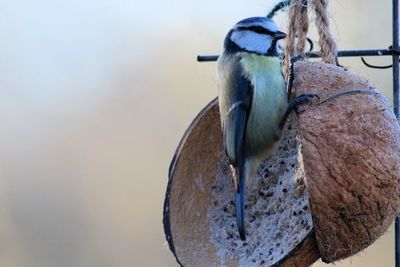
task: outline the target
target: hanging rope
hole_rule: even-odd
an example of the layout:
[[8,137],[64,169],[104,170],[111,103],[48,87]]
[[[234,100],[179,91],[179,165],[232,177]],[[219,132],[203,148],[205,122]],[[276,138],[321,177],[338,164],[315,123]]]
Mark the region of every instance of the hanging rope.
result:
[[304,55],[305,46],[309,23],[308,21],[307,6],[307,1],[303,0],[292,0],[291,4],[289,8],[289,27],[286,45],[285,52],[285,56],[284,67],[286,78],[287,78],[289,72],[290,62],[291,57],[295,55],[300,54]]
[[316,21],[315,21],[317,28],[319,36],[319,41],[321,53],[321,56],[324,62],[331,64],[334,64],[336,59],[336,44],[330,32],[329,26],[328,11],[327,13],[328,0],[310,0],[310,4],[313,5],[316,15]]
[[328,0],[292,0],[289,9],[289,17],[288,34],[285,52],[284,70],[286,77],[288,76],[290,63],[290,58],[296,55],[305,55],[305,46],[309,27],[308,8],[314,10],[316,18],[315,22],[319,37],[319,42],[322,60],[329,64],[335,64],[336,60],[336,44],[330,32],[328,14],[327,8],[328,4]]

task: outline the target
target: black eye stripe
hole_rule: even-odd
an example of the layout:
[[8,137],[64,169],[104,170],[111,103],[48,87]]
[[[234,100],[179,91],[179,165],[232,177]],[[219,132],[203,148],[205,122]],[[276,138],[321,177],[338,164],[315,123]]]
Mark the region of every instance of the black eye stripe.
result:
[[274,33],[260,26],[252,26],[250,27],[240,27],[239,30],[248,30],[261,34],[266,34],[271,35]]

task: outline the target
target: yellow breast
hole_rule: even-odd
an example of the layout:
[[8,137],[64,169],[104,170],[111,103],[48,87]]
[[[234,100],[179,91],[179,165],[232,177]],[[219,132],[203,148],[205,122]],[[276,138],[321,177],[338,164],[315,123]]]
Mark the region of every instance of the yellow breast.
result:
[[256,150],[273,144],[280,135],[279,123],[282,118],[287,106],[285,81],[282,74],[279,57],[270,57],[246,53],[241,53],[241,63],[244,69],[246,77],[250,80],[254,90],[250,115],[247,122],[246,141]]

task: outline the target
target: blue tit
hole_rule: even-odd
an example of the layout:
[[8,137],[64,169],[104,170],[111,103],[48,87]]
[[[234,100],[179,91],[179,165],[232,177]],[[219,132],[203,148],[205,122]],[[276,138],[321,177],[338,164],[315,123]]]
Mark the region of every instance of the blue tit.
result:
[[262,161],[269,157],[274,151],[280,139],[284,120],[286,119],[288,107],[286,85],[281,68],[281,61],[278,56],[277,41],[283,38],[287,35],[280,31],[274,21],[265,17],[251,17],[238,22],[229,32],[224,40],[223,52],[218,60],[218,79],[220,116],[223,134],[223,145],[233,172],[233,181],[235,188],[236,215],[239,233],[242,240],[246,239],[245,228],[245,209],[246,181],[255,176],[256,172]]

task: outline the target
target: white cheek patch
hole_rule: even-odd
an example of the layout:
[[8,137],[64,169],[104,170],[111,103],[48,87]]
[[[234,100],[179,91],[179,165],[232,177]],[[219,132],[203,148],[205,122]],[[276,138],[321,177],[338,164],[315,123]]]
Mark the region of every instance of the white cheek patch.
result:
[[247,30],[243,31],[237,31],[233,32],[231,36],[231,40],[241,48],[251,52],[257,52],[255,53],[265,54],[271,46],[272,42],[272,40],[271,36],[263,34],[256,33],[252,31],[248,31]]

